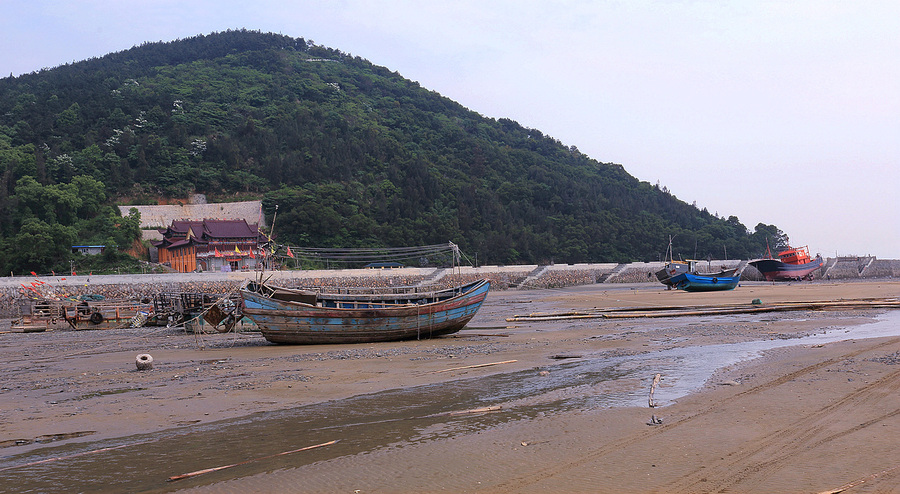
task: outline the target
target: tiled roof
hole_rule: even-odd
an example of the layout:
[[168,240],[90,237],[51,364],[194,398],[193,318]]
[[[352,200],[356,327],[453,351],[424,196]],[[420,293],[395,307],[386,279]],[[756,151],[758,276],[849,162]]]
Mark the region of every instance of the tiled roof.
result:
[[244,220],[227,220],[205,219],[200,221],[188,220],[173,220],[170,226],[165,230],[160,230],[165,238],[157,244],[161,246],[166,243],[173,241],[173,237],[177,238],[176,243],[189,240],[181,236],[187,236],[190,230],[190,239],[198,243],[204,243],[221,239],[251,239],[255,241],[260,234],[257,225],[250,225]]
[[170,244],[167,248],[176,248],[192,244],[190,240],[180,240],[174,242]]
[[239,220],[204,220],[203,225],[204,231],[209,237],[216,238],[241,238],[254,237],[258,236],[258,229],[250,226],[244,219]]

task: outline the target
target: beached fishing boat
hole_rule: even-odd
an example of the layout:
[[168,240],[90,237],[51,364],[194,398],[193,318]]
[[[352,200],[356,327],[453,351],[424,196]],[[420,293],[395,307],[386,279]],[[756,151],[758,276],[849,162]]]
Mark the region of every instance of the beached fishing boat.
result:
[[671,278],[690,271],[693,269],[690,263],[686,261],[674,260],[672,241],[673,237],[670,236],[665,258],[666,259],[666,263],[663,268],[655,272],[655,274],[658,280],[670,289],[672,288]]
[[368,288],[353,289],[341,288],[331,292],[325,289],[291,289],[254,281],[246,283],[240,290],[242,301],[242,314],[253,321],[267,340],[274,343],[299,344],[344,343],[361,343],[429,338],[458,332],[474,316],[485,299],[490,287],[488,279],[452,288],[426,291],[416,287],[391,288],[384,291]]
[[655,273],[658,280],[665,285],[669,287],[673,287],[672,278],[682,274],[690,272],[690,263],[686,261],[668,261],[664,267]]
[[733,290],[739,283],[742,274],[735,269],[730,269],[717,273],[706,273],[702,274],[687,272],[676,275],[670,279],[673,287],[677,289],[691,292],[704,291],[718,291]]
[[824,265],[823,259],[818,254],[814,259],[809,255],[808,246],[794,248],[789,246],[786,250],[779,252],[777,259],[773,258],[770,253],[769,258],[749,261],[750,265],[754,266],[768,281],[799,280],[806,278],[812,278],[812,273]]
[[[740,274],[738,268],[726,269],[716,273],[699,273],[697,267],[701,260],[691,260],[675,261],[672,254],[672,242],[670,238],[666,256],[667,260],[665,266],[655,273],[658,280],[670,289],[675,288],[690,291],[700,291],[729,290],[734,288],[740,280]],[[727,285],[733,282],[730,287]]]

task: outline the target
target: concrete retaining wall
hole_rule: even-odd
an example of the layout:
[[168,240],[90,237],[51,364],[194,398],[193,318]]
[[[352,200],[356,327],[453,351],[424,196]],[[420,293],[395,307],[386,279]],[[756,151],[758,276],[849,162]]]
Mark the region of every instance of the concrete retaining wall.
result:
[[[453,269],[431,268],[313,270],[307,271],[269,271],[263,276],[270,281],[285,286],[314,286],[318,285],[387,287],[437,283],[444,286],[488,277],[493,281],[492,289],[541,289],[598,283],[657,283],[654,273],[665,265],[661,262],[639,262],[622,264],[608,263],[542,266],[532,265],[463,267]],[[0,318],[18,317],[20,301],[38,298],[60,298],[92,294],[102,295],[108,299],[140,300],[164,292],[228,293],[237,290],[243,282],[260,276],[257,272],[208,273],[186,273],[52,277],[0,277]],[[883,278],[900,277],[900,260],[882,260],[871,258],[838,258],[828,260],[823,268],[813,273],[815,278],[840,279]],[[716,271],[738,266],[743,260],[722,260],[700,265],[700,269]],[[741,278],[751,281],[764,279],[756,269],[747,264]]]

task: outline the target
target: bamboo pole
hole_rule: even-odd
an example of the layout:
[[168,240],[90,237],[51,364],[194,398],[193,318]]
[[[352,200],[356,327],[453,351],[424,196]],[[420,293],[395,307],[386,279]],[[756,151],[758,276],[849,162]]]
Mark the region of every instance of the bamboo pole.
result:
[[470,365],[468,366],[458,367],[436,371],[431,372],[432,374],[437,373],[441,373],[459,370],[467,369],[484,367],[503,364],[512,363],[517,362],[517,360],[509,360],[505,361],[495,362],[490,363]]
[[654,378],[650,390],[648,403],[650,408],[655,408],[656,404],[653,399],[654,392],[659,383],[661,378],[661,374],[657,373]]
[[453,416],[471,414],[484,413],[498,411],[502,409],[502,407],[498,405],[493,405],[495,406],[491,406],[473,409],[468,410],[448,412],[450,413],[447,415]]
[[31,466],[51,462],[92,454],[115,450],[144,444],[151,442],[152,441],[143,441],[141,442],[133,443],[116,446],[97,449],[83,452],[40,460],[28,463],[0,468],[1,471]]
[[838,494],[856,486],[860,485],[885,474],[900,468],[900,464],[882,471],[848,483],[835,489],[820,492],[819,494]]
[[262,457],[252,459],[228,465],[205,469],[179,475],[173,476],[168,478],[167,481],[175,481],[193,477],[229,468],[246,464],[257,461],[295,453],[335,444],[339,440],[333,440],[328,442],[279,453]]

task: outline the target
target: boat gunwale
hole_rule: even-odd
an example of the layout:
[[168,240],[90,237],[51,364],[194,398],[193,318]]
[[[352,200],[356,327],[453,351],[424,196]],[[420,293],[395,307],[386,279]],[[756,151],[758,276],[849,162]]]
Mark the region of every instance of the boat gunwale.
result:
[[[312,312],[333,311],[362,311],[366,312],[379,311],[389,311],[396,312],[405,309],[428,309],[441,305],[450,304],[455,300],[469,296],[481,289],[485,285],[490,285],[490,279],[482,279],[467,284],[431,292],[423,292],[419,294],[407,294],[416,296],[407,298],[419,300],[431,300],[426,303],[414,303],[390,304],[382,300],[389,299],[402,299],[404,294],[396,294],[386,295],[375,298],[368,296],[353,298],[333,298],[319,295],[318,300],[324,300],[348,303],[355,302],[362,304],[367,304],[393,305],[389,307],[355,308],[331,307],[317,304],[315,305],[298,301],[277,299],[258,292],[247,289],[248,284],[257,282],[248,282],[240,290],[242,296],[246,293],[255,298],[270,301],[275,304],[306,309]],[[260,310],[273,311],[296,312],[296,309],[257,309],[247,308],[245,303],[245,313],[253,314]],[[444,298],[437,298],[442,294],[453,294]],[[273,285],[260,284],[271,289]],[[298,292],[302,289],[286,289]]]

